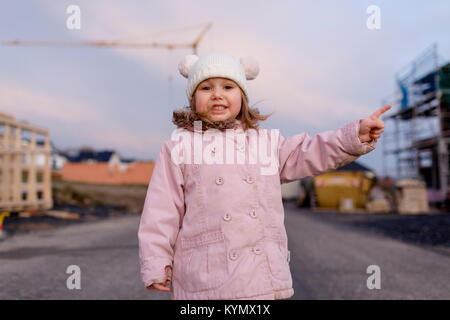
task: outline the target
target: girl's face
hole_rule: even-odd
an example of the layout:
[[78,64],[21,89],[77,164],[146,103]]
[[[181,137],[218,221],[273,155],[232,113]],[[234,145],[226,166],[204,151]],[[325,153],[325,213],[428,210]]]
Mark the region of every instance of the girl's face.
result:
[[196,112],[204,116],[211,121],[222,121],[230,119],[235,119],[240,112],[242,99],[240,87],[233,81],[225,78],[210,78],[200,83],[195,92]]

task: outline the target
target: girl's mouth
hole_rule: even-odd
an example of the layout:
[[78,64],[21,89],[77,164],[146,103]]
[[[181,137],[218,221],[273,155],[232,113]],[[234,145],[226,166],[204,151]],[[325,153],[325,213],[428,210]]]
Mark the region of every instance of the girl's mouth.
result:
[[217,106],[212,108],[211,109],[211,113],[221,113],[226,112],[224,111],[228,108],[227,107],[221,106]]

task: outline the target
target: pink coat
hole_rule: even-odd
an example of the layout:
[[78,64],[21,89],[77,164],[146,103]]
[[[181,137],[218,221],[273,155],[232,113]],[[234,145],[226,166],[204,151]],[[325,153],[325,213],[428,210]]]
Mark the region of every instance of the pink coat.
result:
[[[171,299],[283,299],[293,296],[292,278],[290,273],[288,243],[284,223],[284,213],[280,184],[329,171],[352,161],[375,148],[376,140],[369,143],[361,143],[358,136],[360,121],[354,121],[335,131],[324,132],[312,138],[304,133],[288,138],[275,134],[278,130],[260,130],[269,151],[272,144],[276,161],[275,171],[262,171],[265,166],[261,163],[227,164],[197,164],[187,161],[173,161],[174,148],[180,148],[180,141],[168,140],[162,147],[154,169],[147,193],[138,232],[142,281],[146,287],[165,280],[165,266],[173,267]],[[249,135],[245,135],[245,141],[227,138],[224,131],[220,131],[224,141],[233,147],[236,155],[245,153],[248,160],[251,140]],[[206,154],[215,154],[220,150],[204,142],[200,149]],[[183,145],[185,153],[189,145],[194,150],[192,143]],[[183,131],[189,135],[194,140],[193,131]],[[257,131],[250,129],[247,133]]]

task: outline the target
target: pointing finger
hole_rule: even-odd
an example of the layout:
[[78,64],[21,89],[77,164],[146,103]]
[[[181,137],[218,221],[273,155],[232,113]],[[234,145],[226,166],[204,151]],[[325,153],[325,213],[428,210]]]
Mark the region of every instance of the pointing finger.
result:
[[381,108],[375,112],[373,113],[371,117],[373,118],[377,118],[377,119],[385,112],[390,109],[392,108],[390,107],[392,106],[388,105],[386,106],[382,108]]
[[378,119],[374,119],[371,118],[367,119],[366,123],[365,123],[369,130],[373,130],[384,129],[384,122]]

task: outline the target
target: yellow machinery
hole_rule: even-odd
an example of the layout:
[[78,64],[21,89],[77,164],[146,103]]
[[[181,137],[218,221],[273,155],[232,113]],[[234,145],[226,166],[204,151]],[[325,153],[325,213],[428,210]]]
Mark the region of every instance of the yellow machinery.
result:
[[364,208],[368,199],[368,196],[374,180],[374,173],[367,171],[334,171],[314,177],[314,185],[317,199],[317,203],[320,208],[326,208],[341,209],[346,206],[345,203],[351,203],[351,205],[346,207],[351,211],[352,208]]
[[4,218],[9,216],[11,214],[8,212],[4,212],[0,213],[0,241],[4,240],[6,238],[6,234],[3,231],[3,222]]

